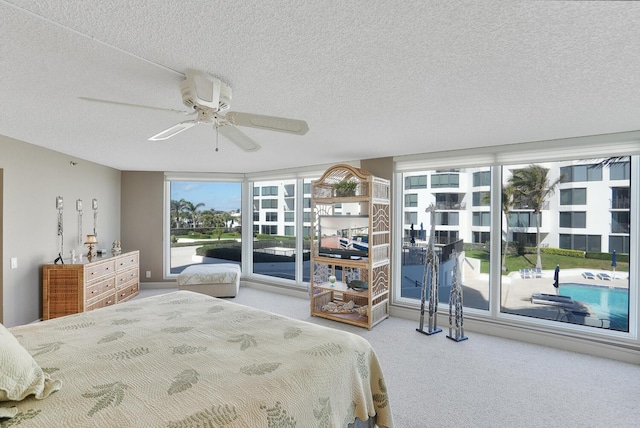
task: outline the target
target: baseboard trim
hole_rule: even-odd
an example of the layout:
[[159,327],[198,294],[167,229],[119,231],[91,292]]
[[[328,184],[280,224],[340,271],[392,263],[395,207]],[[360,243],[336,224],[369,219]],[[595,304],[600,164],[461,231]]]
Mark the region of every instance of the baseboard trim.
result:
[[[601,357],[640,365],[640,348],[624,344],[609,343],[592,338],[581,338],[571,334],[556,331],[552,332],[542,330],[539,326],[510,325],[498,322],[494,320],[482,320],[465,317],[464,324],[465,336],[469,336],[469,331],[514,340]],[[391,306],[390,315],[415,321],[418,327],[420,312],[414,309],[398,306]],[[438,327],[446,331],[449,327],[446,314],[438,313],[440,322]]]

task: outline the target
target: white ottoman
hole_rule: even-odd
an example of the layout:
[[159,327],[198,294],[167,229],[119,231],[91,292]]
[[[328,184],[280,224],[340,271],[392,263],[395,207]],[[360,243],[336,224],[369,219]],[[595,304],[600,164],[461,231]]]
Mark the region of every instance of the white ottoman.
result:
[[239,265],[228,263],[220,264],[202,264],[189,266],[180,273],[177,279],[178,289],[197,292],[215,297],[235,297],[239,290],[241,271]]

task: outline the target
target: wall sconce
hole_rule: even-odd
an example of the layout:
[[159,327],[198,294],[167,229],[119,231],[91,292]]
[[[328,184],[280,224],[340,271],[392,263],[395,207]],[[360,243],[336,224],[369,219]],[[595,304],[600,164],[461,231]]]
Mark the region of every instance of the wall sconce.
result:
[[87,235],[85,245],[89,246],[88,247],[87,259],[91,260],[95,254],[94,253],[94,246],[98,243],[95,235]]

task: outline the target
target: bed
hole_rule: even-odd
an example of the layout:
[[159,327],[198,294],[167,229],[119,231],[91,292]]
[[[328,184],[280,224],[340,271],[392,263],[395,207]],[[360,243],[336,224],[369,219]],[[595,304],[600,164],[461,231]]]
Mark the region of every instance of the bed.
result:
[[392,427],[393,421],[383,376],[376,354],[367,341],[358,335],[285,317],[191,291],[176,291],[83,313],[8,329],[26,351],[30,353],[50,382],[59,382],[60,389],[39,400],[32,395],[21,401],[0,402],[2,407],[15,406],[17,413],[12,419],[0,419],[5,424],[20,427],[73,427],[78,426],[163,427],[324,427],[369,426]]

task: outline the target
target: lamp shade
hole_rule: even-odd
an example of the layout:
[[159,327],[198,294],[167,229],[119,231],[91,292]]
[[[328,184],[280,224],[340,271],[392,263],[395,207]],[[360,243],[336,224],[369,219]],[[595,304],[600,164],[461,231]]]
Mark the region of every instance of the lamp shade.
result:
[[97,243],[97,240],[95,235],[87,235],[86,242],[84,243],[89,244],[93,244]]

